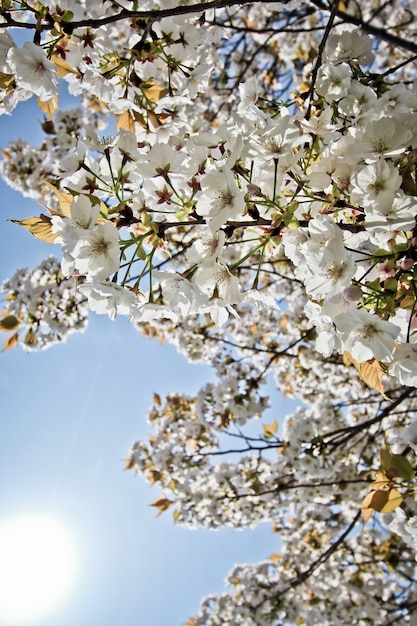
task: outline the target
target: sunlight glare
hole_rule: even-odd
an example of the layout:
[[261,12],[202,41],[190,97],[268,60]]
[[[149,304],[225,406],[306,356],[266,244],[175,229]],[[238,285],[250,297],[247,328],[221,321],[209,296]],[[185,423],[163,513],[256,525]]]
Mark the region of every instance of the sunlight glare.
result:
[[74,581],[76,561],[75,549],[68,533],[55,518],[37,515],[26,515],[10,519],[0,524],[0,623],[14,624],[23,623],[29,624],[51,613],[59,607],[68,596]]

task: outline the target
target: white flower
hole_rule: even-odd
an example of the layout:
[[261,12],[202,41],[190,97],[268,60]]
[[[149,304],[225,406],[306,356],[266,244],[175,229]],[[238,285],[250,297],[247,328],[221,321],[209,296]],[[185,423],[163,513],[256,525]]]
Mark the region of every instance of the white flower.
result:
[[165,303],[175,310],[179,310],[184,318],[191,312],[195,312],[197,306],[206,302],[206,300],[194,284],[176,272],[172,272],[155,270],[152,275],[160,282]]
[[397,507],[394,512],[388,525],[390,529],[401,537],[405,542],[408,545],[417,551],[417,517],[415,516],[408,519],[403,509],[399,507]]
[[43,101],[47,101],[58,95],[58,87],[56,67],[54,63],[48,59],[43,49],[31,42],[26,42],[21,49],[14,47],[10,49],[8,56],[8,61],[14,72],[19,86],[37,95]]
[[90,279],[96,279],[101,280],[107,278],[119,269],[119,238],[118,231],[114,225],[110,222],[97,225],[94,229],[82,231],[80,237],[75,244],[71,253],[74,259],[75,267],[80,273]]
[[228,304],[236,304],[242,301],[242,295],[240,291],[240,286],[239,281],[236,276],[232,275],[227,266],[218,262],[211,266],[203,267],[196,272],[195,281],[202,290],[209,296],[216,295]]
[[367,230],[374,232],[380,232],[385,233],[396,230],[406,231],[414,229],[416,224],[417,206],[417,202],[415,196],[407,196],[400,189],[395,195],[392,205],[386,210],[382,210],[380,205],[368,209],[365,222]]
[[88,304],[90,309],[99,314],[108,314],[109,318],[115,320],[117,313],[124,315],[129,315],[131,308],[137,301],[137,297],[134,293],[119,285],[114,283],[103,281],[96,281],[92,282],[86,282],[79,287],[79,291],[88,298]]
[[331,102],[339,99],[347,95],[350,85],[352,73],[350,67],[345,62],[335,66],[333,63],[325,63],[319,68],[316,84],[316,90],[318,94],[324,97],[327,101]]
[[412,344],[406,343],[397,346],[394,352],[394,356],[393,361],[390,367],[390,373],[398,379],[401,383],[401,384],[413,387],[417,387],[417,344]]
[[410,446],[414,451],[417,455],[417,421],[414,421],[401,431],[400,436],[401,442],[408,446]]
[[10,49],[15,47],[16,45],[14,41],[9,32],[5,31],[0,33],[0,71],[7,74],[11,73],[11,69],[7,60],[7,56]]
[[[323,298],[330,294],[335,294],[340,292],[349,284],[351,279],[355,273],[356,268],[353,258],[346,250],[340,237],[334,237],[327,242],[324,248],[317,250],[312,250],[306,257],[306,261],[309,271],[304,274],[304,283],[306,287],[307,293],[317,299]],[[301,266],[297,269],[303,270],[305,266]],[[301,276],[301,271],[296,274]]]
[[323,309],[317,304],[310,301],[304,306],[304,311],[306,315],[314,325],[317,332],[317,336],[315,346],[316,350],[325,357],[329,357],[334,351],[339,349],[341,344],[331,318],[323,313]]
[[233,174],[229,169],[221,168],[222,169],[212,171],[202,178],[201,183],[203,194],[197,202],[197,211],[199,215],[208,218],[208,227],[213,231],[217,230],[229,219],[234,219],[241,215],[245,207],[244,195],[242,190],[238,187]]
[[258,289],[251,289],[244,292],[244,300],[254,306],[258,310],[281,310],[276,301],[273,297]]
[[239,319],[239,315],[231,305],[220,299],[215,298],[210,300],[209,304],[200,307],[199,312],[202,313],[209,313],[212,320],[216,325],[220,327],[224,325],[227,321],[230,314],[237,319]]
[[350,195],[352,201],[362,205],[366,209],[376,207],[380,213],[387,213],[390,209],[394,201],[395,193],[401,185],[402,179],[396,168],[382,159],[378,159],[375,163],[367,165],[352,177],[352,191]]
[[393,353],[395,340],[400,330],[399,327],[372,314],[367,311],[357,310],[338,315],[334,320],[337,330],[342,333],[342,338],[345,350],[349,351],[358,362],[363,362],[375,358],[382,361],[390,359]]
[[213,233],[209,231],[203,232],[198,240],[196,240],[187,254],[187,260],[191,263],[200,263],[205,265],[209,265],[216,261],[217,257],[219,257],[223,248],[225,240],[225,232],[220,230]]
[[358,141],[357,148],[358,152],[366,163],[371,163],[382,157],[391,157],[399,155],[406,150],[412,139],[412,132],[403,124],[398,119],[389,117],[382,117],[382,118],[368,122],[361,133],[356,136]]
[[351,31],[345,31],[340,34],[331,34],[326,44],[326,58],[331,61],[338,63],[346,61],[356,61],[361,64],[368,64],[372,62],[374,58],[372,51],[372,41],[371,37],[363,33],[358,29]]

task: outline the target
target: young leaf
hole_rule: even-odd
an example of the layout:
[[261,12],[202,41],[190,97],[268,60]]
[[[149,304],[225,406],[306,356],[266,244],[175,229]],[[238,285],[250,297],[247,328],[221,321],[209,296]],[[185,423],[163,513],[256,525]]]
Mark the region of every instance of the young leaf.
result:
[[65,217],[71,218],[71,213],[70,208],[73,200],[73,196],[71,194],[62,192],[51,183],[44,179],[42,182],[52,190],[56,196],[58,201],[61,214]]
[[371,486],[373,490],[383,489],[387,487],[390,481],[389,480],[384,471],[378,471],[376,477],[375,481],[373,482]]
[[277,431],[278,429],[278,425],[276,420],[274,420],[271,425],[267,424],[263,424],[263,434],[264,438],[268,439],[272,438]]
[[14,79],[14,75],[1,72],[0,73],[0,88],[2,89],[6,89],[11,85],[13,84]]
[[58,97],[52,98],[51,99],[47,101],[43,101],[38,97],[37,99],[38,105],[42,111],[46,115],[48,120],[51,120],[55,111],[58,109]]
[[414,476],[414,471],[412,466],[406,457],[400,454],[393,454],[392,457],[391,466],[398,471],[399,476],[405,480],[409,481],[413,480]]
[[7,316],[0,320],[0,330],[4,332],[9,332],[14,329],[18,327],[19,323],[19,319],[12,315],[7,315]]
[[39,239],[47,243],[54,243],[56,238],[57,238],[58,234],[52,233],[52,227],[51,218],[43,214],[38,217],[31,217],[21,220],[9,220],[12,222],[18,224],[22,226],[27,230],[34,236]]
[[400,492],[394,488],[391,488],[388,493],[388,498],[386,504],[378,511],[381,513],[390,513],[396,509],[402,502],[403,498]]
[[37,338],[33,330],[31,329],[29,329],[25,336],[24,341],[25,344],[28,345],[36,345],[37,343]]
[[361,507],[361,512],[365,522],[369,520],[372,515],[374,511],[380,511],[387,504],[389,495],[388,497],[389,492],[386,490],[372,490],[367,494],[362,502]]
[[133,468],[135,463],[133,457],[130,457],[123,459],[125,465],[124,470],[129,470]]
[[380,452],[380,456],[381,466],[383,470],[388,471],[392,466],[392,458],[393,458],[386,445],[383,445]]
[[128,110],[119,115],[117,120],[116,125],[117,130],[123,129],[131,132],[135,132],[135,122],[133,117],[131,111]]
[[366,385],[380,393],[385,400],[391,400],[385,394],[383,385],[382,384],[382,376],[384,372],[383,365],[375,359],[373,359],[360,363],[348,352],[344,352],[348,361],[353,364],[355,368],[356,368],[361,379]]
[[168,90],[160,86],[155,82],[150,81],[145,84],[149,85],[143,90],[147,99],[154,103],[158,102],[161,98],[168,94]]
[[19,335],[18,333],[14,333],[14,334],[8,337],[5,341],[3,345],[3,349],[2,350],[3,352],[7,350],[12,349],[18,345],[19,341]]
[[161,497],[156,499],[151,503],[151,506],[156,507],[158,510],[158,516],[162,514],[162,513],[170,508],[174,503],[174,502],[165,497]]

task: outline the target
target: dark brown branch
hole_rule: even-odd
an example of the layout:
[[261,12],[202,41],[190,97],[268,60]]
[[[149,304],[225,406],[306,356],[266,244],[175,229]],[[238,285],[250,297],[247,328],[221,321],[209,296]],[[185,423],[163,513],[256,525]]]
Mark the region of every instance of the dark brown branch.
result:
[[312,73],[311,78],[311,82],[308,94],[309,103],[305,117],[307,118],[310,116],[311,106],[311,101],[313,97],[314,93],[315,86],[317,78],[318,72],[322,63],[322,57],[327,40],[333,26],[334,21],[336,17],[337,9],[338,11],[339,0],[334,0],[329,19],[326,25],[325,31],[321,39],[318,50],[318,54]]
[[[363,31],[384,41],[395,47],[401,48],[417,54],[417,44],[410,40],[399,37],[391,33],[385,28],[374,26],[368,22],[364,22],[361,18],[351,15],[342,10],[336,9],[336,15],[345,23],[350,23],[360,27]],[[314,5],[321,10],[329,11],[329,7],[321,0],[311,0]]]
[[[70,25],[75,29],[83,27],[95,28],[112,23],[127,19],[141,20],[145,19],[158,20],[165,17],[169,17],[199,13],[203,13],[208,10],[225,8],[235,6],[245,6],[256,3],[256,0],[212,0],[203,4],[173,7],[168,9],[141,11],[130,11],[127,9],[122,9],[118,14],[97,19],[86,19],[65,23]],[[15,21],[9,18],[5,23],[0,24],[0,28],[15,27],[30,29],[35,29],[40,27],[37,23],[24,23]],[[55,26],[45,22],[42,26],[42,30],[50,30]]]

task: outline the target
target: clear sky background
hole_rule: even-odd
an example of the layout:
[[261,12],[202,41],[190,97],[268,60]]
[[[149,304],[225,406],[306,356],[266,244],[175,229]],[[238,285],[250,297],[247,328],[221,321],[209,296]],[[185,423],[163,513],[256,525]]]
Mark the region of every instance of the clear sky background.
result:
[[[159,517],[149,503],[161,494],[131,472],[123,472],[123,462],[133,441],[147,437],[146,415],[154,392],[164,395],[174,391],[192,393],[212,376],[209,368],[191,365],[170,346],[142,339],[124,317],[112,323],[107,317],[91,315],[87,333],[70,336],[67,343],[39,353],[27,353],[19,348],[0,354],[1,433],[0,442],[0,523],[17,515],[36,513],[52,515],[64,524],[77,546],[78,576],[67,602],[47,619],[24,621],[25,626],[179,626],[198,611],[200,599],[206,594],[223,591],[223,580],[234,564],[262,560],[279,550],[279,539],[266,524],[255,530],[239,531],[224,529],[217,531],[189,530],[174,526],[171,511]],[[0,281],[10,277],[18,267],[34,267],[49,254],[60,255],[60,247],[43,244],[18,226],[6,221],[38,214],[41,208],[35,202],[24,198],[0,181]],[[22,138],[40,146],[42,135],[38,127],[43,118],[33,98],[29,102],[21,103],[11,117],[0,117],[0,147],[6,147],[8,140]],[[289,405],[275,393],[275,408],[269,415],[278,418]]]

